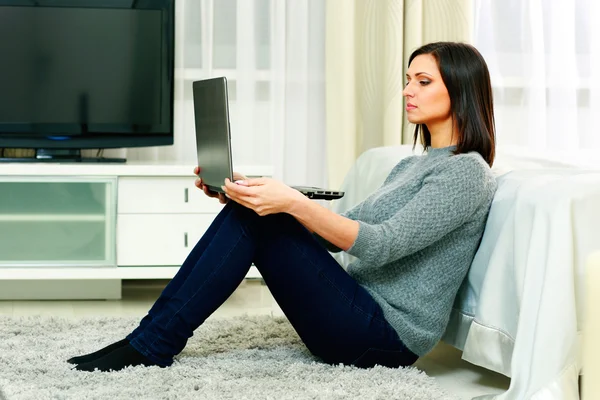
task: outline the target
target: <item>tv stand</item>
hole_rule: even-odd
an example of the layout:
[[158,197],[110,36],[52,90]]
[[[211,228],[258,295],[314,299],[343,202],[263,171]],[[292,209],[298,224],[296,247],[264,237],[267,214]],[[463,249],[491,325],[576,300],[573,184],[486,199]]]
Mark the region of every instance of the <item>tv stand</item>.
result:
[[38,162],[61,163],[125,163],[127,159],[123,158],[91,157],[81,157],[81,149],[36,149],[35,153],[35,157],[4,157],[0,158],[0,162]]
[[[121,280],[134,279],[171,279],[222,208],[218,201],[207,197],[194,185],[193,164],[131,161],[125,164],[63,164],[57,163],[40,166],[40,163],[0,164],[0,200],[0,300],[117,299],[121,297]],[[272,176],[272,166],[242,166],[238,169],[249,176]],[[260,278],[257,269],[252,267],[246,278]]]

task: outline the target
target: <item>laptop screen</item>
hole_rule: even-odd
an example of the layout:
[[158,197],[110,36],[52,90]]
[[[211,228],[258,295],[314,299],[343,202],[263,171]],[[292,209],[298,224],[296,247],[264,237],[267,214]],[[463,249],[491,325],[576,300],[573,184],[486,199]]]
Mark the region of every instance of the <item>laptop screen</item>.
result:
[[204,184],[208,185],[211,190],[222,192],[221,187],[224,183],[225,178],[232,179],[232,169],[227,87],[226,78],[222,77],[193,82],[193,96],[196,133],[196,141],[198,164],[201,170],[200,175]]

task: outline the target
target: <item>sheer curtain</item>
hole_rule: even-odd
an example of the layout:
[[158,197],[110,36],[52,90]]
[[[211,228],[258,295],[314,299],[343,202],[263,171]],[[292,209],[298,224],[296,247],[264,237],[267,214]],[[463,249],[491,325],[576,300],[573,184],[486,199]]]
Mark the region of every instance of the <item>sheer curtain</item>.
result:
[[415,126],[408,126],[403,110],[404,100],[402,94],[405,79],[406,63],[410,54],[422,44],[441,40],[468,41],[471,37],[473,3],[469,0],[327,0],[327,60],[326,64],[327,90],[327,123],[329,175],[329,183],[332,188],[339,187],[347,173],[359,155],[370,148],[411,143]]
[[196,165],[192,89],[192,81],[209,77],[224,76],[228,79],[233,160],[234,166],[264,167],[272,170],[275,177],[291,184],[325,185],[326,181],[324,81],[324,31],[325,5],[322,0],[177,0],[176,8],[175,146],[125,150],[128,160],[155,160]]
[[574,0],[570,1],[554,0],[506,0],[501,2],[492,0],[481,0],[475,3],[475,18],[474,43],[486,58],[491,72],[496,112],[498,145],[525,149],[531,152],[567,156],[571,159],[591,159],[591,149],[600,149],[600,131],[593,118],[600,114],[600,4],[594,0]]

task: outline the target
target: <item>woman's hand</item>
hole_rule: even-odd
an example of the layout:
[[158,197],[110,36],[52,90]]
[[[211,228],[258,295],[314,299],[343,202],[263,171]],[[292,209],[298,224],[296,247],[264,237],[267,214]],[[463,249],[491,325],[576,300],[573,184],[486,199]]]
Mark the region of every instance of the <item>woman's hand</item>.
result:
[[[199,177],[195,182],[195,186],[203,190],[205,194],[209,197],[214,198],[218,198],[221,204],[226,204],[229,200],[223,193],[219,193],[209,190],[207,186],[202,183],[202,179]],[[248,179],[244,175],[236,172],[233,173],[234,180],[238,181],[239,180],[243,180]],[[194,170],[194,175],[198,176],[200,172],[200,167],[196,167]]]
[[263,216],[271,214],[282,213],[288,212],[292,206],[297,201],[301,201],[307,199],[300,192],[276,180],[268,178],[255,178],[238,180],[234,183],[226,179],[223,188],[227,197],[240,204],[255,211],[258,215]]

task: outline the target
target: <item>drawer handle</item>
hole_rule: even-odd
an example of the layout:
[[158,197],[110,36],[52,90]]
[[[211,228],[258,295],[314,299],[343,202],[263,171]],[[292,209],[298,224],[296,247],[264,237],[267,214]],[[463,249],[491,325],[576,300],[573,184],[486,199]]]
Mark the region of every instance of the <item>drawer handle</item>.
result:
[[188,196],[189,192],[188,188],[185,188],[184,191],[184,202],[187,203],[188,203]]
[[187,249],[188,245],[188,234],[186,231],[184,234],[184,247],[186,247]]

